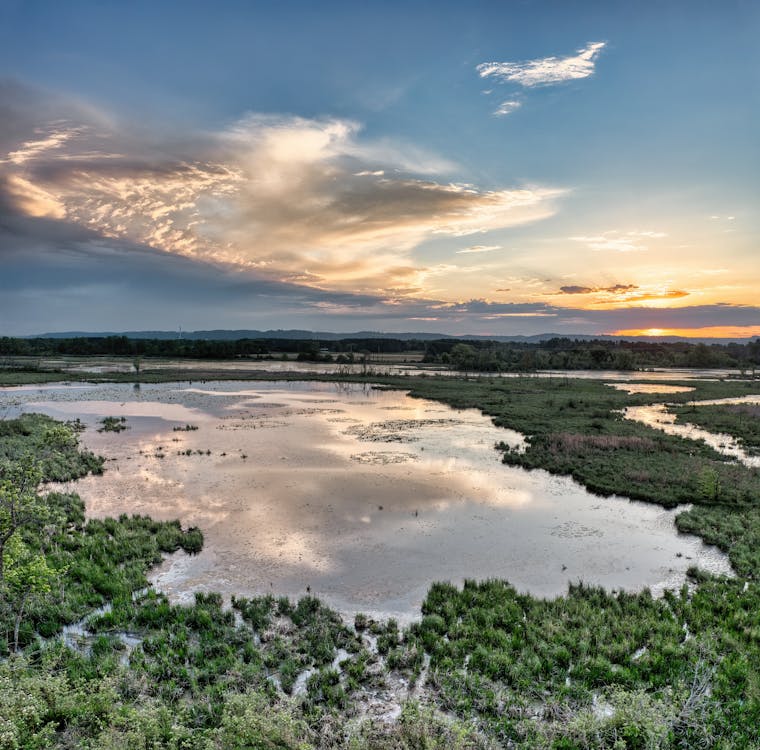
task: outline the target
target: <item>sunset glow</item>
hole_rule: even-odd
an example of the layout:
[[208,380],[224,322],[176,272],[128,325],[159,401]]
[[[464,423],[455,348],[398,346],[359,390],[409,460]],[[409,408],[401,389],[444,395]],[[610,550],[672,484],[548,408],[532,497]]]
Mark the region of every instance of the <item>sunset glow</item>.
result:
[[[749,336],[760,330],[759,183],[756,99],[736,96],[760,64],[760,52],[738,7],[702,6],[671,18],[652,3],[637,9],[635,22],[606,5],[588,15],[567,4],[445,4],[444,15],[425,8],[390,10],[373,3],[340,10],[329,3],[296,33],[292,24],[307,5],[213,15],[193,6],[180,14],[135,6],[43,3],[45,13],[15,2],[0,12],[0,109],[0,334],[30,334],[56,330],[197,328],[417,331],[463,334],[577,334]],[[101,17],[104,39],[87,34],[89,10]],[[708,58],[721,64],[693,69],[682,61]],[[187,38],[204,38],[203,55]],[[708,109],[701,92],[711,91]]]
[[740,327],[734,326],[717,326],[697,328],[658,328],[619,330],[610,332],[609,335],[625,337],[671,337],[694,338],[747,338],[760,336],[760,325]]

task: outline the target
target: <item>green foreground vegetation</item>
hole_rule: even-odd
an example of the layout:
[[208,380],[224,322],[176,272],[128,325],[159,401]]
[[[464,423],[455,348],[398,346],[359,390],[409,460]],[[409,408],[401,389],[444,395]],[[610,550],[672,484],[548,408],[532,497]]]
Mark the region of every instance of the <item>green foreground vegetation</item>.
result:
[[[622,418],[623,407],[661,401],[661,394],[625,394],[596,381],[527,378],[483,380],[382,379],[386,387],[404,387],[413,396],[440,400],[457,408],[479,408],[501,426],[519,430],[529,438],[524,452],[501,446],[505,463],[570,475],[600,495],[621,494],[670,507],[689,502],[694,508],[678,516],[678,525],[727,551],[738,578],[715,578],[693,568],[689,585],[658,599],[574,584],[566,596],[547,601],[521,594],[502,581],[433,584],[424,603],[420,620],[405,628],[359,615],[349,625],[311,596],[296,601],[268,596],[234,599],[229,610],[217,594],[198,594],[192,606],[176,606],[146,587],[145,572],[167,551],[199,552],[202,532],[137,516],[87,521],[78,496],[56,492],[40,495],[46,481],[71,479],[102,470],[102,460],[78,449],[78,427],[35,415],[0,422],[0,535],[1,585],[0,748],[412,748],[540,748],[555,749],[760,748],[760,472],[731,462],[704,445],[665,434]],[[667,396],[673,401],[745,395],[754,391],[751,383],[694,382],[695,392]],[[90,612],[86,625],[62,640],[55,635]],[[399,715],[371,709],[378,702],[402,707]]]

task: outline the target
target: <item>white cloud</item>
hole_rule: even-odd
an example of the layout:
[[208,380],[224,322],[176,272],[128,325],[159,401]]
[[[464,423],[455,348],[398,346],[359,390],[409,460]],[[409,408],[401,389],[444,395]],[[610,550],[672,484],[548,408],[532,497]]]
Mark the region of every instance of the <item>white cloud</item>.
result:
[[456,251],[456,254],[470,254],[491,252],[492,251],[501,249],[500,245],[475,245]]
[[76,134],[76,131],[69,131],[62,129],[51,128],[50,132],[46,134],[39,133],[41,137],[34,140],[27,141],[19,145],[17,149],[8,153],[6,159],[0,159],[0,163],[6,161],[17,165],[21,165],[30,160],[46,152],[60,148],[67,141]]
[[505,100],[500,104],[494,112],[494,115],[499,116],[505,116],[510,114],[522,106],[521,102],[517,100]]
[[648,245],[641,240],[653,239],[659,239],[667,237],[666,233],[655,231],[634,231],[622,232],[618,230],[612,230],[596,235],[573,236],[568,239],[587,245],[591,249],[595,251],[620,252],[635,252],[648,250]]
[[606,46],[606,42],[590,42],[574,55],[563,57],[549,57],[520,62],[489,62],[478,65],[477,70],[482,78],[493,77],[504,82],[512,82],[528,88],[538,86],[555,84],[588,77],[592,75],[595,69],[595,62],[602,50]]

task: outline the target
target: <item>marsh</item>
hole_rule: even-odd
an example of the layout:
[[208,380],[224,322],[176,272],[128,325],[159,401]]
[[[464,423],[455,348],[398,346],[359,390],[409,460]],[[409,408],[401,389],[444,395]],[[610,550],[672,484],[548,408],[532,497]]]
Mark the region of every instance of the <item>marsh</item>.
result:
[[[177,601],[187,601],[197,589],[236,594],[276,593],[297,596],[308,590],[345,614],[359,611],[408,620],[416,614],[432,581],[501,578],[540,597],[564,593],[570,580],[629,590],[679,588],[691,564],[718,573],[731,572],[725,556],[694,537],[676,533],[673,511],[619,497],[598,498],[569,478],[502,464],[494,445],[504,441],[519,450],[524,436],[495,426],[476,409],[456,410],[436,401],[408,397],[404,392],[356,384],[289,382],[219,382],[192,385],[175,383],[29,386],[0,392],[0,409],[10,416],[21,411],[42,412],[61,419],[81,419],[87,427],[82,436],[83,445],[107,458],[104,476],[88,476],[69,487],[81,494],[90,515],[101,517],[134,512],[202,527],[207,543],[199,556],[176,553],[154,572],[153,582]],[[99,422],[108,417],[125,418],[129,430],[97,433]]]

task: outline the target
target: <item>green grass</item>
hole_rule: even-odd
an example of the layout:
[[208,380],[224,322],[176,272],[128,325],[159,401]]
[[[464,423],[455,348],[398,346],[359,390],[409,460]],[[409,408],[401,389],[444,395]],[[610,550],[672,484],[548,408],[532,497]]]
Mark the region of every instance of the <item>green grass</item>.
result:
[[[434,584],[422,606],[423,619],[410,627],[404,637],[404,649],[423,649],[430,657],[430,680],[442,706],[463,718],[476,718],[489,727],[490,734],[527,747],[550,747],[551,735],[572,735],[570,725],[600,701],[621,704],[643,691],[668,721],[666,736],[656,747],[698,746],[700,733],[720,737],[726,746],[749,747],[760,718],[760,639],[760,586],[707,578],[692,594],[686,589],[654,600],[649,593],[613,595],[595,587],[572,586],[567,596],[547,601],[521,594],[502,581],[466,582],[461,590],[449,584]],[[626,730],[630,736],[647,734],[651,714],[630,717]],[[712,691],[696,706],[688,703],[698,679],[708,680]],[[541,715],[557,718],[537,728],[533,717],[539,706]],[[689,709],[700,714],[693,726],[685,720]]]

